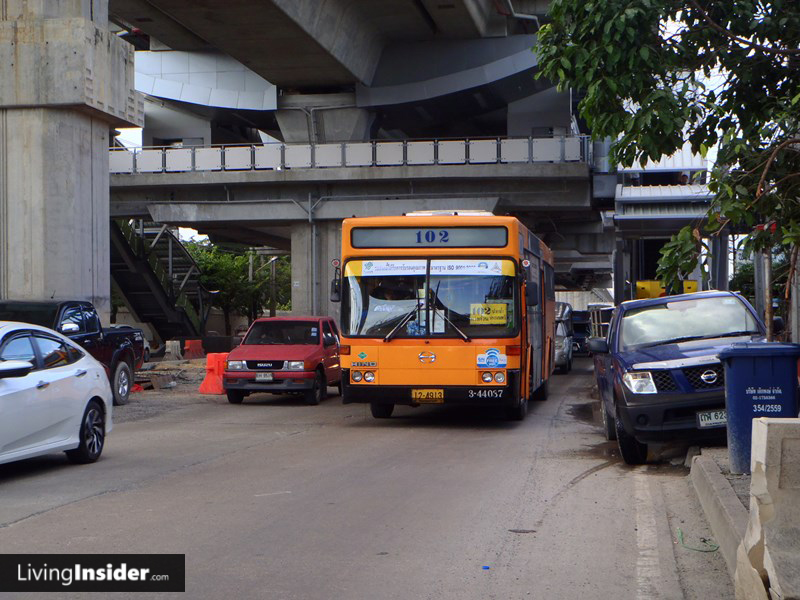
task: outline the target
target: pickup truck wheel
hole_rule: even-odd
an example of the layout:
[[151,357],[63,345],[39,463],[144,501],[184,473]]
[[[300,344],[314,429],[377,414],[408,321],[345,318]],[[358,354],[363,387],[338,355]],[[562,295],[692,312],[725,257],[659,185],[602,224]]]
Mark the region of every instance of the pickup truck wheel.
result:
[[316,371],[313,386],[311,389],[306,392],[306,403],[310,405],[318,405],[326,396],[326,384],[322,372]]
[[629,465],[640,465],[647,463],[647,445],[638,441],[632,436],[627,433],[624,427],[618,411],[614,421],[617,440],[621,455],[625,463]]
[[229,403],[234,404],[242,404],[244,397],[244,392],[237,390],[227,390],[226,393]]
[[100,456],[104,447],[105,431],[105,420],[102,408],[97,401],[91,400],[88,404],[83,417],[79,434],[79,443],[78,448],[64,452],[72,463],[83,464],[95,462]]
[[395,404],[370,403],[370,407],[372,416],[377,419],[381,419],[390,418],[393,412]]
[[123,360],[118,363],[115,369],[112,382],[113,400],[113,405],[123,405],[128,403],[132,385],[132,374],[130,366]]
[[617,440],[617,437],[614,419],[609,414],[604,402],[601,397],[600,404],[601,418],[605,436],[607,440],[612,441]]

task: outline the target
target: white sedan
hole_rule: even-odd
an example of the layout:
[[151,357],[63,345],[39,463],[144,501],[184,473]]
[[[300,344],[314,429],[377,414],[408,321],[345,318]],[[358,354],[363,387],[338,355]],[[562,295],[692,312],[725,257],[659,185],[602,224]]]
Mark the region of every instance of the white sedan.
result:
[[106,436],[112,429],[112,393],[103,366],[69,339],[47,328],[18,322],[0,321],[0,464],[64,450],[71,462],[88,463],[96,461],[102,453]]

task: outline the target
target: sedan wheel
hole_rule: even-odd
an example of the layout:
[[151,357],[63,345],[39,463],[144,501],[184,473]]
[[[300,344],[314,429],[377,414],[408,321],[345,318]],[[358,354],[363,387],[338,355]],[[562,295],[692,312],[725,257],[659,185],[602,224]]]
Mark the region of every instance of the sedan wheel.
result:
[[105,418],[101,407],[96,401],[92,400],[89,403],[84,414],[79,435],[80,440],[78,448],[65,452],[70,461],[80,464],[83,464],[95,462],[100,456],[104,447],[105,431]]

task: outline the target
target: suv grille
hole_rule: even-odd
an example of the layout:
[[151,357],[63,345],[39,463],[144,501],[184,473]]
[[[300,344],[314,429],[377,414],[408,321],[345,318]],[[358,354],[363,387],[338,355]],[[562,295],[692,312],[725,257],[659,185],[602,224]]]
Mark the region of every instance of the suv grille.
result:
[[[724,387],[725,381],[724,372],[724,368],[722,364],[711,364],[684,368],[683,373],[693,389],[698,390],[714,389]],[[707,376],[703,378],[704,373]]]
[[652,376],[657,390],[660,392],[677,391],[677,386],[670,371],[651,371]]
[[247,363],[248,370],[280,370],[284,368],[284,361],[270,360],[249,360],[245,362]]

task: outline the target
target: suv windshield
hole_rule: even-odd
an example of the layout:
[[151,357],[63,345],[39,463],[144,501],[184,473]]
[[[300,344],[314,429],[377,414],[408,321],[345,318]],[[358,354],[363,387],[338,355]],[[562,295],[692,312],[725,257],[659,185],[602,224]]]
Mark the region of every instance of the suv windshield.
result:
[[513,335],[517,327],[515,268],[512,260],[492,258],[488,259],[448,259],[352,260],[345,265],[342,316],[343,335],[384,337],[402,323],[395,337],[443,336],[451,337],[499,337]]
[[683,300],[625,311],[621,324],[620,345],[622,350],[643,346],[694,339],[712,338],[743,334],[757,334],[761,333],[754,317],[741,300],[734,296],[724,296]]
[[318,345],[320,340],[318,323],[314,322],[284,321],[266,321],[254,323],[243,342],[243,345]]

